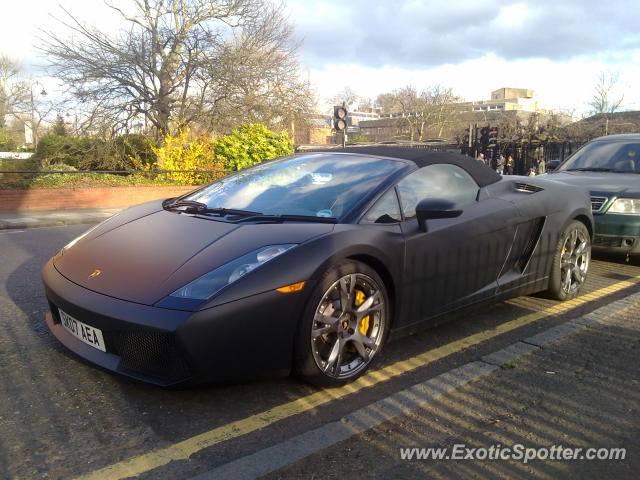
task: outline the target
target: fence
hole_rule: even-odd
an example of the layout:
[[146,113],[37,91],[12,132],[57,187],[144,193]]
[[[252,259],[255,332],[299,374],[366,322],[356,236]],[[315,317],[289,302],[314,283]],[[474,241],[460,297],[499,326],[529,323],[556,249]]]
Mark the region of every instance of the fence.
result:
[[128,177],[138,175],[148,179],[157,179],[160,175],[166,181],[174,181],[174,174],[193,174],[199,176],[200,183],[206,183],[223,177],[232,172],[228,170],[0,170],[0,180],[4,183],[28,182],[42,175],[59,174],[81,175],[90,174],[107,174]]
[[461,147],[461,153],[466,155],[473,156],[475,152],[483,153],[490,158],[495,166],[495,162],[501,153],[506,158],[512,155],[514,162],[514,175],[526,175],[532,167],[536,166],[538,159],[542,158],[547,163],[551,161],[555,161],[562,162],[583,145],[583,143],[563,142],[547,143],[502,142],[493,147],[474,147],[476,148]]

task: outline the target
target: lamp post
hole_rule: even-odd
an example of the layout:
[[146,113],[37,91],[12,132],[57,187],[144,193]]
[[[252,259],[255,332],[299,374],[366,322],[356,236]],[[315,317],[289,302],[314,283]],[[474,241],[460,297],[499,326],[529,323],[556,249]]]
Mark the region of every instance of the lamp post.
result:
[[[30,92],[31,96],[30,98],[31,102],[31,127],[32,139],[34,150],[37,146],[38,137],[37,132],[37,128],[35,118],[36,115],[34,97],[34,93],[33,89],[36,84],[42,86],[41,96],[46,96],[47,93],[43,85],[38,81],[36,81],[31,84],[31,88]],[[41,119],[37,122],[40,123]]]

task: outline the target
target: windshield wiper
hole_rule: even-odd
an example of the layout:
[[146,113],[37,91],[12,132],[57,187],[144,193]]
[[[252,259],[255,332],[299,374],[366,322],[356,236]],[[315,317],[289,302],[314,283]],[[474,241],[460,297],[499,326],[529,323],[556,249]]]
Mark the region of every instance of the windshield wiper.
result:
[[250,221],[279,223],[286,221],[299,221],[304,222],[327,223],[336,223],[339,221],[334,217],[322,217],[307,215],[281,214],[258,214],[258,215],[242,217],[233,223],[247,222]]
[[305,222],[328,223],[337,223],[337,218],[333,217],[320,217],[308,215],[278,214],[265,214],[258,212],[246,210],[226,208],[210,208],[205,203],[191,200],[181,200],[177,201],[171,201],[164,204],[164,209],[175,209],[183,207],[184,213],[197,214],[208,214],[220,216],[237,216],[242,218],[231,220],[234,223],[251,221],[266,222],[301,221]]
[[184,213],[201,214],[213,214],[221,216],[233,215],[244,216],[258,216],[263,215],[259,212],[246,210],[223,208],[210,208],[205,203],[191,200],[179,200],[181,201],[168,202],[163,208],[170,209],[184,207]]
[[194,210],[198,210],[206,209],[207,205],[201,202],[194,201],[190,200],[177,200],[179,201],[173,200],[175,201],[167,201],[162,204],[165,209],[172,209],[176,208],[185,207],[185,211]]
[[202,214],[214,214],[220,216],[225,216],[229,215],[234,216],[262,216],[262,213],[253,211],[239,209],[221,208],[208,208],[199,210],[195,213]]

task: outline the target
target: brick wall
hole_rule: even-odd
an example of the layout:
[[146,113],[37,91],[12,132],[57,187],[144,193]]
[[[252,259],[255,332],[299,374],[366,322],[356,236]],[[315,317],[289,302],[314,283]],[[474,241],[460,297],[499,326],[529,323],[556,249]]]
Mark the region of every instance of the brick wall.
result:
[[137,186],[133,187],[115,187],[93,188],[61,189],[0,189],[0,210],[68,209],[98,207],[125,207],[156,199],[173,197],[181,195],[196,188],[192,186]]

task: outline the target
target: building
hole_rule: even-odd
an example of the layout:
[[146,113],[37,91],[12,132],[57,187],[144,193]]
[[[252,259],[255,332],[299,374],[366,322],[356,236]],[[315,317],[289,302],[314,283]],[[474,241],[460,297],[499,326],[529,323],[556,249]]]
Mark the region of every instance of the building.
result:
[[297,121],[292,125],[293,131],[292,137],[296,145],[305,144],[327,144],[332,143],[333,136],[331,122],[331,116],[324,114],[310,114],[302,121]]
[[[402,114],[394,113],[380,115],[378,119],[359,121],[360,133],[372,141],[404,140],[409,139],[413,136],[413,140],[446,137],[452,138],[460,134],[461,130],[468,129],[470,124],[487,125],[495,125],[516,120],[525,124],[532,115],[549,116],[552,112],[541,107],[535,98],[533,90],[516,88],[501,88],[491,92],[491,99],[466,102],[459,102],[451,104],[447,110],[446,115],[440,115],[438,121],[431,119],[421,122],[421,116],[428,117],[430,112],[414,112]],[[567,117],[561,123],[568,123],[571,118]]]
[[492,92],[490,100],[483,100],[468,102],[462,102],[458,104],[462,111],[510,111],[514,110],[550,114],[549,110],[541,108],[537,100],[534,99],[534,90],[515,88],[501,88]]

